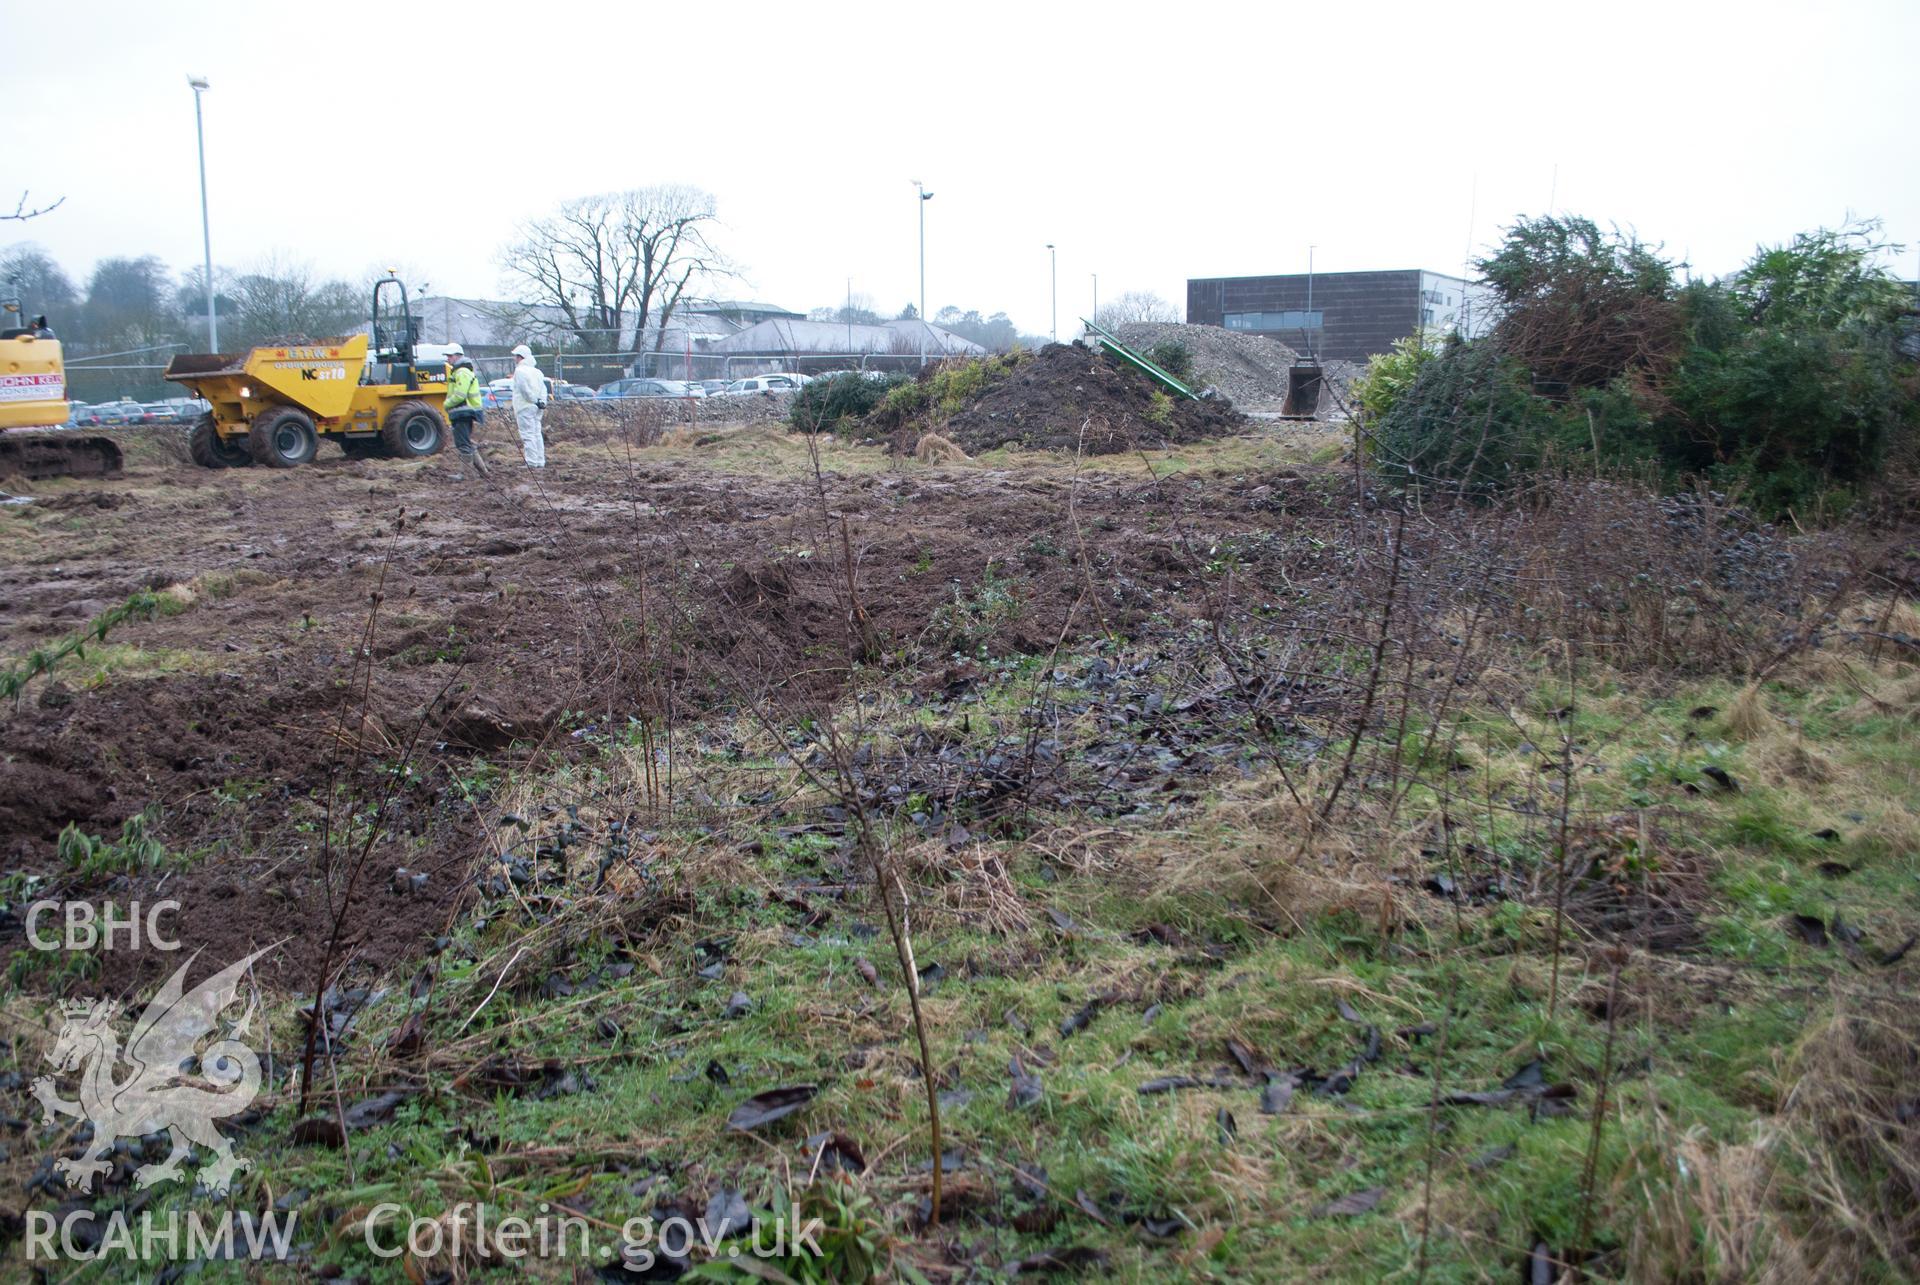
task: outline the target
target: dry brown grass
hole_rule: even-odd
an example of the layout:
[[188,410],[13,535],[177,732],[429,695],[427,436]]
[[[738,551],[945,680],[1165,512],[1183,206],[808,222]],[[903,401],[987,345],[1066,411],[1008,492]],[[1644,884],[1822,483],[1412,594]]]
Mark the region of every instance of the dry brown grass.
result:
[[997,850],[975,842],[953,846],[939,839],[906,846],[899,855],[902,872],[915,888],[924,908],[930,901],[936,913],[946,914],[961,922],[1004,936],[1026,931],[1031,925],[1029,910]]
[[1806,785],[1824,785],[1836,780],[1841,772],[1829,757],[1806,745],[1803,738],[1797,734],[1770,738],[1758,748],[1754,758],[1764,774],[1774,783],[1796,783]]
[[1920,1036],[1916,1036],[1910,997],[1841,996],[1828,1020],[1814,1028],[1787,1059],[1779,1116],[1787,1127],[1781,1144],[1795,1163],[1783,1168],[1782,1185],[1807,1216],[1808,1229],[1803,1242],[1810,1263],[1827,1279],[1858,1279],[1872,1265],[1910,1279],[1920,1272],[1920,1110],[1915,1110],[1915,1086],[1920,1083]]
[[1331,821],[1321,819],[1315,805],[1328,796],[1328,783],[1316,773],[1295,780],[1291,792],[1277,773],[1257,779],[1209,811],[1209,829],[1143,842],[1120,869],[1142,898],[1198,894],[1216,897],[1242,909],[1259,921],[1300,933],[1315,919],[1342,911],[1376,926],[1383,937],[1390,936],[1420,912],[1419,899],[1406,882],[1396,884],[1387,877],[1406,863],[1417,848],[1421,827],[1393,823],[1371,799],[1358,799]]
[[933,433],[926,433],[921,436],[914,450],[915,459],[924,464],[946,464],[971,462],[971,458],[958,444],[943,436]]
[[1678,1135],[1663,1115],[1656,1114],[1656,1142],[1634,1157],[1638,1163],[1622,1168],[1622,1185],[1629,1189],[1615,1194],[1616,1201],[1637,1205],[1645,1212],[1633,1222],[1625,1250],[1628,1279],[1653,1281],[1754,1282],[1782,1285],[1812,1280],[1796,1239],[1777,1208],[1775,1136],[1765,1133],[1746,1143],[1715,1143],[1697,1129]]
[[1677,1134],[1656,1103],[1652,1137],[1623,1171],[1624,1199],[1643,1208],[1625,1248],[1629,1280],[1801,1282],[1821,1280],[1912,1279],[1920,1272],[1920,1114],[1914,1111],[1914,1085],[1920,1077],[1920,1046],[1905,997],[1851,993],[1838,996],[1829,1016],[1783,1056],[1775,1114],[1756,1123],[1748,1141],[1715,1143],[1700,1128]]
[[1920,719],[1920,672],[1906,672],[1882,678],[1878,681],[1861,680],[1855,685],[1863,698],[1847,711],[1847,716],[1856,722],[1877,717],[1891,717],[1907,720]]
[[1855,832],[1857,841],[1876,845],[1886,852],[1898,854],[1920,852],[1920,816],[1904,803],[1890,800],[1885,807],[1868,813],[1866,822]]
[[[1920,637],[1920,607],[1906,601],[1869,600],[1862,603],[1858,616],[1871,621],[1874,632],[1896,635],[1903,635],[1910,638]],[[1869,650],[1873,648],[1873,640],[1866,640],[1861,644]],[[1891,646],[1882,648],[1883,654],[1891,654],[1894,650]]]
[[1780,724],[1768,708],[1758,682],[1753,682],[1744,687],[1730,707],[1723,722],[1730,738],[1739,741],[1752,741],[1775,732]]
[[1808,745],[1799,724],[1780,719],[1770,712],[1756,684],[1744,688],[1721,720],[1720,727],[1729,739],[1745,743],[1746,761],[1753,766],[1761,783],[1804,794],[1808,786],[1851,785],[1848,772],[1820,750]]

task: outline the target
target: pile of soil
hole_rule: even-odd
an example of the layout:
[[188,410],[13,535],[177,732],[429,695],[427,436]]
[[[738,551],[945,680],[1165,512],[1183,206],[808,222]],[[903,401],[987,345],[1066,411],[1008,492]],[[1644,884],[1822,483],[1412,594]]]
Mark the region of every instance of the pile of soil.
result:
[[[1212,387],[1245,411],[1280,412],[1288,392],[1289,370],[1301,354],[1284,343],[1266,336],[1240,333],[1209,325],[1141,322],[1122,325],[1114,331],[1123,342],[1142,352],[1164,342],[1178,342],[1192,355],[1195,385]],[[1349,361],[1325,361],[1322,365],[1327,392],[1323,393],[1316,417],[1323,419],[1343,415],[1350,383],[1365,368]]]
[[914,422],[899,428],[893,435],[895,449],[910,453],[922,432],[937,431],[972,455],[1005,446],[1095,454],[1117,453],[1143,447],[1195,442],[1229,435],[1245,428],[1245,419],[1225,398],[1190,400],[1164,393],[1153,380],[1076,344],[1047,346],[986,387],[964,407],[943,423]]

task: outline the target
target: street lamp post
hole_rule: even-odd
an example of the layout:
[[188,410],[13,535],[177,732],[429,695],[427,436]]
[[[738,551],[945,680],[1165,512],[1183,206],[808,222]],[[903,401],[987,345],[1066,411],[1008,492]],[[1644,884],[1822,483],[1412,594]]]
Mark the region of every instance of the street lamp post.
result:
[[1050,337],[1053,342],[1058,343],[1057,330],[1057,250],[1054,243],[1047,243],[1046,247],[1050,253],[1051,285],[1051,308]]
[[1314,358],[1314,336],[1312,328],[1313,314],[1314,252],[1317,247],[1309,244],[1309,270],[1307,280],[1307,302],[1305,322],[1302,333],[1306,336],[1309,360]]
[[917,189],[919,210],[919,249],[920,309],[922,326],[921,365],[926,365],[926,340],[930,323],[927,316],[927,304],[925,280],[925,203],[933,198],[934,193],[926,189],[921,180],[911,180]]
[[203,221],[203,240],[209,352],[218,352],[214,275],[211,255],[203,122],[201,101],[203,92],[209,88],[209,81],[203,76],[189,76],[189,83],[194,92]]

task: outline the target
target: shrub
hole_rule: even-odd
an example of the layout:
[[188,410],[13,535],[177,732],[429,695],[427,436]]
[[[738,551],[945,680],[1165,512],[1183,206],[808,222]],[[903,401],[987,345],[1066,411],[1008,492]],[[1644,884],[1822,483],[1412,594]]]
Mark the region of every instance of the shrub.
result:
[[1171,427],[1174,409],[1172,399],[1163,389],[1156,387],[1151,390],[1149,406],[1141,417],[1147,422],[1162,428]]
[[892,374],[877,379],[854,373],[845,373],[828,378],[812,380],[802,388],[791,409],[789,419],[794,428],[803,432],[836,431],[843,421],[863,419],[878,406],[889,401],[892,394],[911,384],[908,376]]
[[1614,463],[1650,463],[1671,483],[1704,479],[1771,518],[1789,511],[1829,514],[1880,476],[1891,454],[1920,427],[1920,380],[1899,350],[1907,290],[1874,263],[1873,225],[1804,234],[1786,246],[1762,249],[1744,269],[1725,280],[1674,289],[1672,266],[1630,237],[1604,235],[1584,219],[1527,220],[1509,232],[1500,251],[1480,265],[1495,299],[1496,321],[1488,337],[1428,351],[1406,341],[1372,362],[1357,391],[1378,466],[1391,477],[1479,488],[1498,484],[1556,454],[1591,454]]
[[902,419],[912,416],[925,408],[930,398],[929,386],[924,382],[910,380],[888,391],[882,407],[890,415]]
[[1190,383],[1194,377],[1193,359],[1191,351],[1186,344],[1177,340],[1163,340],[1146,350],[1145,356],[1155,364],[1184,383]]
[[1501,350],[1528,370],[1535,392],[1563,398],[1583,389],[1603,387],[1628,371],[1663,371],[1677,356],[1681,331],[1672,264],[1628,233],[1603,233],[1590,219],[1545,217],[1522,220],[1508,230],[1499,251],[1477,263],[1493,302],[1494,323],[1491,334]]
[[984,390],[995,365],[993,358],[945,363],[936,368],[931,380],[931,399],[938,414],[947,417],[959,412],[971,400]]
[[1386,477],[1409,485],[1450,484],[1477,490],[1500,485],[1540,464],[1555,427],[1551,406],[1531,393],[1526,370],[1489,344],[1452,341],[1439,352],[1414,363],[1414,376],[1373,425],[1372,442],[1375,464]]
[[1366,370],[1353,386],[1353,397],[1367,419],[1376,423],[1384,419],[1398,400],[1412,385],[1422,368],[1438,351],[1437,347],[1424,344],[1416,336],[1397,340],[1390,352],[1373,356]]
[[1018,367],[1028,356],[1018,348],[1009,352],[982,358],[946,359],[924,370],[917,379],[895,386],[881,403],[872,426],[891,432],[924,415],[937,425],[965,408],[993,384]]
[[1657,445],[1670,468],[1704,473],[1722,483],[1745,482],[1750,503],[1771,513],[1818,503],[1834,489],[1854,489],[1878,477],[1892,444],[1911,434],[1920,416],[1911,370],[1898,351],[1899,326],[1910,301],[1906,289],[1872,263],[1871,225],[1803,234],[1787,246],[1763,249],[1734,277],[1689,293],[1691,345],[1669,384],[1670,424]]
[[926,631],[939,648],[957,655],[986,656],[994,646],[1007,644],[1013,627],[1023,612],[1023,604],[1012,583],[1000,577],[990,563],[985,577],[972,595],[963,594],[958,584],[952,585],[952,599],[933,611]]

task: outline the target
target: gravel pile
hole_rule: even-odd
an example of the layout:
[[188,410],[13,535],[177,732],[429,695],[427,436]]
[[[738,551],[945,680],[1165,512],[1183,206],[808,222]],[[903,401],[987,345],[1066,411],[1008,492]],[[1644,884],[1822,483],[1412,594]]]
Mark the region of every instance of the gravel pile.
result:
[[[1214,387],[1245,412],[1280,412],[1288,392],[1289,370],[1299,354],[1289,346],[1271,338],[1240,333],[1213,326],[1166,323],[1128,323],[1114,331],[1123,342],[1142,352],[1161,342],[1172,341],[1184,344],[1192,355],[1197,383]],[[1341,418],[1351,382],[1364,368],[1352,362],[1332,361],[1322,363],[1327,389],[1323,391],[1317,418]]]

